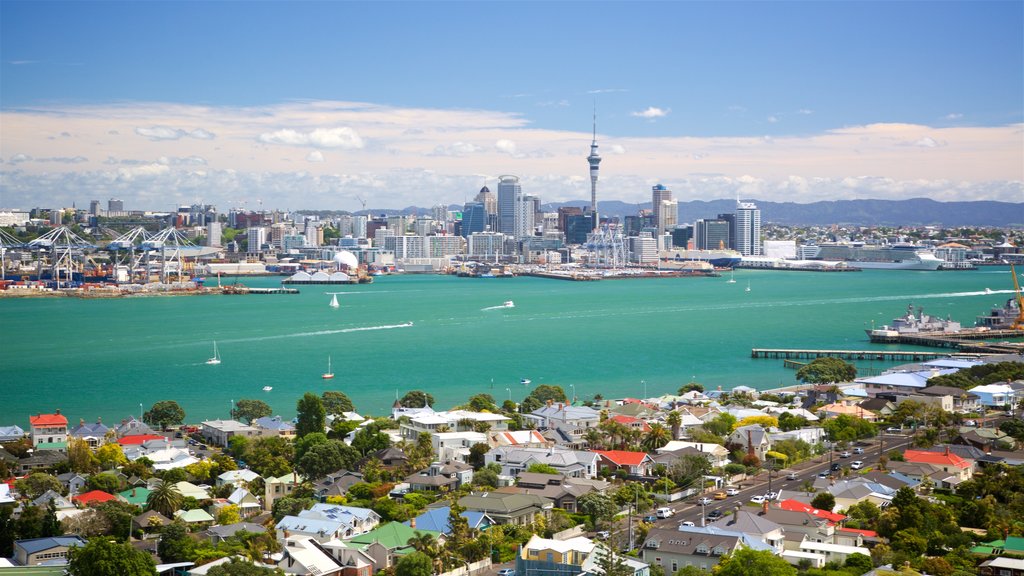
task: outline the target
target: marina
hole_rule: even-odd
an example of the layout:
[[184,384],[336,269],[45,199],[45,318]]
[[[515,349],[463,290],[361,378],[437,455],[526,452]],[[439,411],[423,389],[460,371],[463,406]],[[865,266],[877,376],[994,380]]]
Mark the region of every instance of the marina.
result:
[[[915,362],[947,357],[964,358],[974,358],[1002,354],[996,352],[988,353],[933,352],[908,350],[839,350],[817,349],[753,348],[751,352],[751,358],[758,359],[813,359],[825,357],[864,361],[870,360],[887,361],[911,361]],[[795,367],[795,363],[790,363],[786,367]]]

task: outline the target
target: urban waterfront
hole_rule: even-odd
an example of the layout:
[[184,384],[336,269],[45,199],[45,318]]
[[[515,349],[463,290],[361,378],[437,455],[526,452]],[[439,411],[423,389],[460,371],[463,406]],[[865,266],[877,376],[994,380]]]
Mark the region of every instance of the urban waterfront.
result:
[[[233,399],[261,398],[283,416],[293,416],[297,399],[304,391],[342,390],[351,396],[361,413],[383,414],[397,395],[412,389],[427,390],[445,408],[481,391],[518,401],[529,392],[520,380],[560,385],[583,400],[598,393],[610,397],[664,394],[693,379],[710,388],[749,385],[761,389],[794,384],[794,372],[775,360],[751,360],[752,347],[871,349],[863,328],[888,323],[912,302],[932,315],[949,316],[966,324],[1012,295],[1009,271],[1002,267],[965,272],[868,271],[843,274],[738,270],[732,285],[724,277],[626,280],[577,283],[530,278],[462,279],[446,276],[384,276],[369,286],[302,286],[300,295],[125,298],[121,299],[13,299],[0,302],[0,361],[4,381],[0,423],[24,425],[29,415],[61,408],[70,420],[119,420],[165,398],[180,402],[190,422],[227,416]],[[277,286],[281,278],[242,278],[249,286]],[[219,366],[205,365],[216,341],[223,361]],[[340,309],[330,309],[328,292],[339,292]],[[336,379],[322,380],[330,355]],[[886,365],[861,363],[861,369],[877,371]],[[512,299],[514,308],[496,308]]]

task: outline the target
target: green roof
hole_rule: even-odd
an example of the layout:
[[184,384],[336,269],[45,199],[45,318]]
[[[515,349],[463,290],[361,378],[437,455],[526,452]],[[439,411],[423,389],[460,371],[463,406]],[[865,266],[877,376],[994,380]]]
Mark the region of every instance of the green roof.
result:
[[374,542],[378,542],[390,550],[408,547],[408,541],[418,534],[429,534],[437,538],[440,534],[439,532],[415,529],[398,522],[391,522],[381,526],[370,532],[359,535],[350,540],[354,543],[367,545]]
[[1006,538],[1003,548],[1008,552],[1024,553],[1024,537],[1011,536]]
[[204,510],[200,509],[191,509],[193,510],[182,511],[180,510],[174,514],[176,518],[179,518],[186,523],[209,522],[213,522],[214,518]]
[[67,442],[42,442],[33,447],[38,450],[66,450],[67,446]]
[[67,567],[66,565],[58,565],[56,566],[21,566],[6,568],[0,568],[0,573],[4,576],[65,576]]
[[[145,506],[146,503],[151,490],[147,488],[138,488],[129,489],[118,493],[117,495],[128,502],[128,503],[140,506]],[[133,492],[136,494],[133,496]]]

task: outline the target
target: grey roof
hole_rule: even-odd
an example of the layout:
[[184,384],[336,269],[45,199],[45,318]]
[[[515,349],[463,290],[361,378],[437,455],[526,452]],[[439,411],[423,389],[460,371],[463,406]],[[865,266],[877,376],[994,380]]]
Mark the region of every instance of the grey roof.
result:
[[69,434],[74,437],[78,438],[91,437],[103,437],[109,430],[109,428],[101,422],[90,423],[82,422],[77,426],[70,430]]
[[505,512],[509,513],[534,507],[539,508],[553,504],[550,499],[535,495],[527,494],[510,494],[491,492],[490,493],[472,494],[463,497],[458,500],[458,504],[467,509],[495,513]]
[[78,536],[60,536],[56,537],[48,537],[15,541],[15,545],[26,551],[27,554],[33,554],[45,550],[57,547],[86,546],[86,541]]
[[532,415],[543,418],[549,418],[559,420],[598,420],[600,415],[598,411],[588,407],[555,403],[549,406],[544,406],[532,412]]
[[987,455],[984,451],[971,445],[945,444],[940,444],[924,450],[932,452],[945,452],[948,447],[949,452],[955,454],[960,457],[966,459],[977,460]]
[[295,430],[295,426],[291,422],[283,421],[280,416],[270,417],[269,416],[256,419],[252,424],[259,428],[281,431],[288,431]]
[[655,551],[688,555],[693,555],[697,553],[697,549],[703,546],[710,550],[721,548],[725,552],[730,552],[740,545],[742,534],[736,533],[690,533],[677,530],[658,528],[652,528],[648,533],[641,549],[645,555]]
[[959,398],[965,396],[969,399],[973,399],[977,400],[979,397],[975,394],[971,393],[966,390],[954,387],[933,385],[935,386],[929,386],[919,391],[917,393],[932,396],[951,396],[955,398]]
[[222,538],[226,538],[232,536],[241,531],[253,533],[263,533],[267,530],[261,525],[248,522],[239,522],[234,524],[214,526],[208,529],[207,532],[215,534]]
[[745,533],[746,534],[763,535],[772,532],[781,528],[780,525],[768,519],[761,515],[744,510],[741,510],[731,515],[723,527],[728,530]]
[[16,440],[22,438],[25,434],[24,430],[15,424],[11,426],[0,426],[0,440],[6,441],[9,440]]

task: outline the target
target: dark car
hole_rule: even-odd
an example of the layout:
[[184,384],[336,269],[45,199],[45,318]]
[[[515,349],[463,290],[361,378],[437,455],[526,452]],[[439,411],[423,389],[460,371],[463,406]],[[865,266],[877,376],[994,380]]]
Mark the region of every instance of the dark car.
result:
[[714,510],[710,512],[709,512],[706,517],[711,520],[715,520],[722,517],[722,513],[721,510]]
[[830,468],[830,470],[834,472],[840,470],[841,466],[839,463],[833,463]]
[[656,521],[657,517],[654,515],[645,515],[643,519],[644,522],[652,523]]

